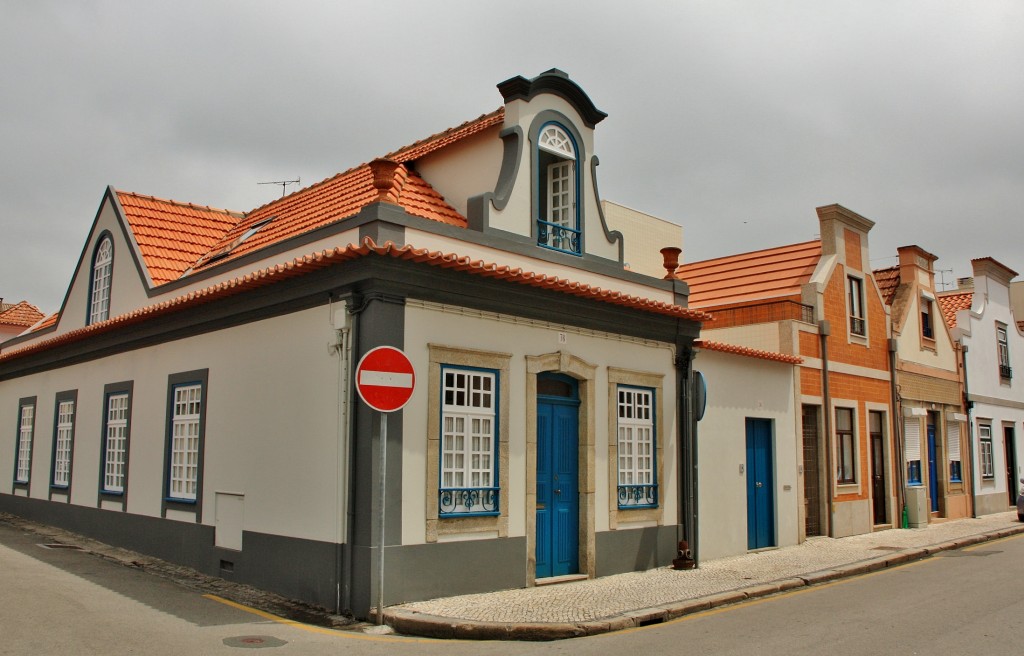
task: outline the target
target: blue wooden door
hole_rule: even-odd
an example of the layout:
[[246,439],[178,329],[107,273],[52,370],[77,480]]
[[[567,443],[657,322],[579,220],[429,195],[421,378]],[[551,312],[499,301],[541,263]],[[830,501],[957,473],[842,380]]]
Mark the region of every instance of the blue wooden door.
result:
[[746,418],[747,519],[748,539],[748,550],[775,546],[774,523],[774,513],[772,443],[771,420]]
[[578,573],[578,544],[579,491],[578,482],[578,401],[571,399],[560,399],[538,396],[537,411],[537,440],[536,577],[541,578]]
[[928,466],[929,484],[930,506],[931,512],[939,512],[939,507],[938,480],[936,458],[935,425],[927,425],[927,432]]

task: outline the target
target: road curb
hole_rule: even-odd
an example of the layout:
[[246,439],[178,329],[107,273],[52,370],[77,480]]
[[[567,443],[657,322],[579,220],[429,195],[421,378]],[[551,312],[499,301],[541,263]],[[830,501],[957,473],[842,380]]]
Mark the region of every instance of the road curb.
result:
[[520,623],[479,621],[444,617],[397,608],[384,610],[384,621],[398,633],[439,639],[550,641],[606,633],[657,624],[739,602],[766,597],[802,587],[810,587],[914,562],[944,551],[954,550],[1024,533],[1023,525],[964,537],[922,547],[912,547],[883,556],[841,565],[831,568],[691,599],[682,600],[624,612],[614,616],[587,621],[551,623],[539,622]]

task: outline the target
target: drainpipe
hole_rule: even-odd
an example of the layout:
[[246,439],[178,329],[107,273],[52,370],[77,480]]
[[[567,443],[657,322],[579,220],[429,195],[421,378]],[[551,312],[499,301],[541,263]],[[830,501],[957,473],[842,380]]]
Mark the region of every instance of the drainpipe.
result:
[[905,447],[903,443],[902,420],[902,409],[898,392],[896,376],[897,352],[897,339],[889,338],[889,360],[891,376],[890,384],[891,392],[891,402],[894,414],[892,422],[894,437],[893,443],[896,451],[897,473],[897,496],[898,504],[901,509],[899,516],[899,525],[903,527],[902,518],[906,511],[905,488],[905,470],[904,459]]
[[342,561],[341,570],[344,577],[338,612],[352,612],[352,547],[354,539],[355,508],[353,501],[356,492],[355,459],[355,440],[351,438],[355,433],[355,392],[351,382],[355,349],[359,337],[360,315],[370,301],[350,295],[346,300],[346,323],[348,327],[348,338],[344,357],[345,377],[345,400],[348,411],[343,419],[347,436],[347,488],[345,548],[342,553]]
[[[682,528],[682,539],[687,542],[693,564],[686,567],[687,569],[698,566],[699,551],[698,547],[699,539],[697,525],[697,483],[696,428],[694,418],[692,398],[693,394],[692,360],[694,355],[692,345],[677,343],[677,351],[674,362],[676,368],[677,396],[678,436],[680,446],[679,455],[679,511]],[[681,554],[682,558],[686,559],[686,554]]]
[[825,437],[825,446],[827,509],[828,537],[834,538],[833,518],[834,508],[832,476],[833,476],[831,404],[829,386],[828,338],[830,334],[830,324],[828,320],[822,320],[818,323],[820,340],[822,367],[823,426]]
[[967,417],[967,430],[968,440],[969,462],[968,468],[969,474],[969,483],[971,510],[971,514],[972,518],[978,518],[976,507],[975,469],[974,465],[975,461],[975,457],[973,431],[973,423],[971,419],[972,402],[969,400],[967,366],[967,360],[968,346],[963,343],[962,348],[963,384],[964,391],[963,396],[965,413]]

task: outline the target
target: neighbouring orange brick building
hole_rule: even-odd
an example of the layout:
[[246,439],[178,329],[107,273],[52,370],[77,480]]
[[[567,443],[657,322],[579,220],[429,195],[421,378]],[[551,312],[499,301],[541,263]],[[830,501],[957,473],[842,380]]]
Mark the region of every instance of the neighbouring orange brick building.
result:
[[796,378],[799,430],[803,437],[800,459],[803,536],[826,535],[837,537],[869,532],[876,528],[896,526],[901,510],[894,473],[899,459],[892,437],[892,386],[888,312],[869,268],[868,234],[875,223],[841,206],[831,205],[817,208],[821,237],[817,240],[681,265],[677,274],[691,286],[690,306],[709,312],[716,318],[701,330],[704,338],[802,357]]

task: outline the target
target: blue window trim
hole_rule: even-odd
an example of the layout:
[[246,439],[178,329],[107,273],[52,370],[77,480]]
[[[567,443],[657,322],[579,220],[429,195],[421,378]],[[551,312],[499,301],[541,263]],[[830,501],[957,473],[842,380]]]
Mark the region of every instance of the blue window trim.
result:
[[[657,427],[657,390],[651,387],[623,384],[616,384],[616,398],[620,389],[633,389],[645,391],[651,393],[652,433],[652,483],[640,485],[625,485],[617,484],[617,499],[618,509],[625,511],[637,509],[645,509],[658,508],[660,504],[659,493],[657,449],[658,434]],[[630,493],[627,488],[635,488],[634,496],[643,490],[647,490],[646,496],[650,503],[643,504],[631,504],[623,505],[622,501],[629,498]],[[618,427],[618,411],[616,399],[616,428]],[[618,439],[616,434],[616,455],[618,455]],[[615,468],[618,475],[618,461]]]
[[111,247],[111,279],[108,294],[108,320],[110,316],[109,304],[112,303],[113,283],[113,265],[116,255],[115,243],[112,234],[109,230],[104,230],[99,235],[91,256],[88,276],[88,290],[86,300],[86,307],[85,326],[92,325],[92,301],[96,259],[100,248],[105,240],[109,240]]
[[[49,488],[62,492],[67,492],[71,486],[75,436],[77,424],[78,405],[77,398],[77,390],[62,391],[55,395],[53,433],[52,438]],[[57,444],[59,425],[60,404],[68,401],[72,402],[71,429],[69,440],[68,469],[68,482],[59,484],[55,482],[57,458]]]
[[[128,489],[129,473],[129,460],[131,437],[134,380],[105,385],[104,390],[102,410],[101,445],[98,492],[101,498],[110,498],[117,499],[124,498]],[[105,473],[107,461],[107,433],[109,417],[109,400],[111,396],[127,395],[127,419],[125,435],[125,464],[123,491],[112,491],[105,488]]]
[[[14,457],[13,480],[14,487],[18,489],[27,489],[31,483],[31,479],[32,463],[37,440],[36,430],[37,414],[38,408],[36,396],[19,398],[18,409],[16,419],[15,448]],[[32,436],[28,459],[28,477],[23,480],[19,480],[17,476],[18,470],[19,456],[21,448],[21,420],[23,412],[23,407],[32,406],[33,410]]]
[[[487,373],[494,375],[494,399],[492,424],[494,428],[494,436],[492,442],[492,460],[493,466],[492,481],[500,483],[500,462],[498,445],[501,438],[499,420],[501,403],[500,392],[500,371],[496,369],[467,366],[442,364],[440,368],[440,387],[438,417],[438,468],[437,472],[438,498],[438,518],[500,516],[500,485],[476,488],[447,488],[441,486],[443,470],[444,400],[444,383],[446,371],[466,371]],[[460,501],[473,500],[487,495],[484,505],[494,509],[474,512],[457,512],[444,510],[446,501],[457,506]]]
[[[202,522],[201,514],[203,493],[207,409],[209,402],[209,369],[198,370],[168,375],[163,475],[162,516],[166,518],[167,510],[180,509],[195,513],[197,524]],[[199,426],[199,441],[197,467],[197,487],[195,499],[190,499],[175,497],[170,494],[171,476],[171,453],[173,438],[174,393],[177,388],[190,385],[200,385],[202,391]]]
[[[565,124],[555,120],[549,120],[542,123],[533,135],[532,156],[534,168],[535,190],[534,208],[537,213],[535,217],[536,237],[537,245],[546,249],[571,255],[581,257],[583,253],[582,218],[582,208],[580,147],[574,134]],[[546,170],[541,171],[539,140],[540,134],[549,126],[555,126],[562,130],[573,144],[574,153],[573,166],[575,207],[574,211],[575,225],[571,228],[565,228],[549,222],[540,215],[542,205],[541,200],[546,194]],[[567,231],[573,235],[576,246],[575,250],[558,248],[542,243],[542,235],[546,235],[548,230],[552,228]]]

